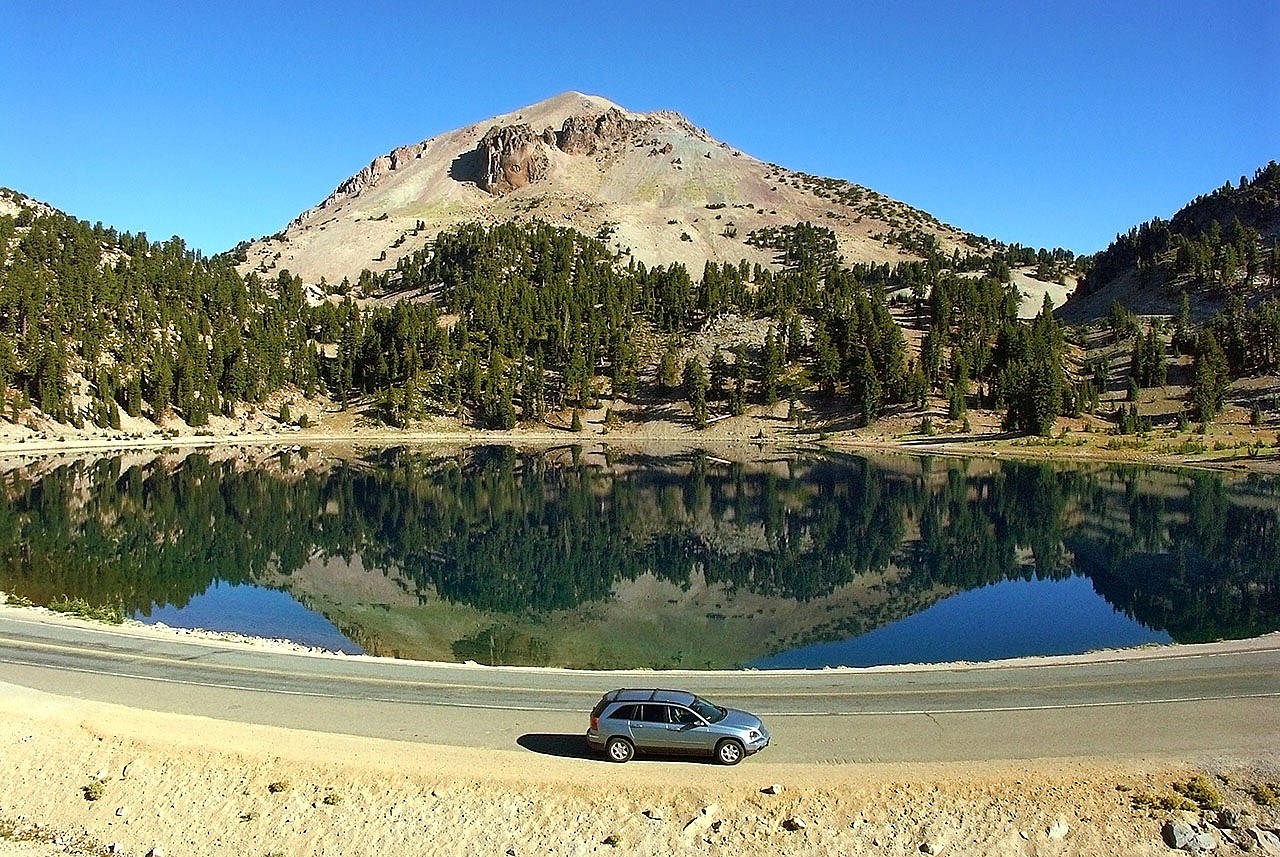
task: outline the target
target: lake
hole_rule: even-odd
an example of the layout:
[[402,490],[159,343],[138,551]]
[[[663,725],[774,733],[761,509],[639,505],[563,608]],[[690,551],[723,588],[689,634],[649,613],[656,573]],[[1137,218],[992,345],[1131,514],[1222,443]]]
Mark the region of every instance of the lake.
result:
[[232,449],[6,462],[0,522],[0,588],[40,603],[76,596],[148,621],[284,638],[329,649],[425,659],[598,668],[802,668],[1076,653],[1099,648],[1252,636],[1280,628],[1280,478],[1095,464],[1014,463],[990,459],[859,455],[817,451],[653,452],[605,448],[480,446],[433,451],[391,447],[338,453],[324,449]]

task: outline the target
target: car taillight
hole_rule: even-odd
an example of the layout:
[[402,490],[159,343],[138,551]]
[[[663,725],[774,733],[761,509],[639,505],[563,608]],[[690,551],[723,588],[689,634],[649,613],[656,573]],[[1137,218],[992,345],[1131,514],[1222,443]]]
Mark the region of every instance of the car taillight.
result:
[[590,720],[590,729],[594,731],[598,731],[598,716],[592,716]]

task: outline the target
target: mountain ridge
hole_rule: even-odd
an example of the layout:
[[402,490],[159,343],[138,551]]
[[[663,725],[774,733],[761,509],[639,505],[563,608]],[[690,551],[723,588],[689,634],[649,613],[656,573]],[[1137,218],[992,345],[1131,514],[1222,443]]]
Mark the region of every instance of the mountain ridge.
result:
[[[764,162],[720,140],[675,111],[634,112],[604,97],[569,91],[540,102],[388,151],[340,183],[320,203],[300,213],[279,233],[242,244],[234,251],[240,272],[271,275],[283,268],[311,283],[355,278],[365,267],[376,273],[392,268],[397,258],[422,248],[439,232],[465,222],[527,222],[537,219],[605,238],[616,251],[648,265],[681,262],[695,274],[706,262],[775,264],[770,249],[745,242],[752,231],[811,221],[834,230],[841,254],[850,262],[893,262],[920,258],[926,248],[973,253],[989,249],[993,242],[942,223],[928,213],[851,182],[808,175]],[[496,169],[511,169],[512,181],[504,181]]]

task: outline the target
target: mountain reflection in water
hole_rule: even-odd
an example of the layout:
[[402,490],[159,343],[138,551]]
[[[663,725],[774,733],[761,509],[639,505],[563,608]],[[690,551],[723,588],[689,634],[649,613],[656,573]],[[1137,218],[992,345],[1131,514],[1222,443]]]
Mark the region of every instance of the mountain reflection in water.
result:
[[[1255,635],[1280,628],[1280,479],[1126,467],[768,451],[737,462],[692,452],[661,456],[629,451],[481,446],[439,453],[387,448],[345,456],[317,450],[274,452],[249,450],[9,464],[0,514],[0,588],[45,603],[68,595],[179,625],[189,604],[217,582],[283,591],[371,653],[439,659],[594,667],[731,667],[753,662],[776,666],[972,658],[1169,639],[1184,642]],[[943,608],[949,597],[1003,582],[1023,600],[1015,610],[1004,596],[961,611]],[[292,609],[269,609],[254,616],[252,632],[282,637],[306,622]],[[911,617],[911,634],[885,631]],[[217,598],[200,601],[206,625]],[[1063,636],[1062,624],[1074,621],[1079,632]]]

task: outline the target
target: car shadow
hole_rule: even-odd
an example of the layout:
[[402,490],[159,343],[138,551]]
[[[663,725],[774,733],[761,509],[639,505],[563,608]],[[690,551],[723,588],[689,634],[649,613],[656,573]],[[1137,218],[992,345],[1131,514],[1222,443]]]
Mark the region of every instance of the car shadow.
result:
[[[522,748],[539,754],[567,758],[588,760],[611,764],[601,753],[592,750],[588,744],[584,735],[577,733],[527,733],[518,737],[516,743]],[[714,764],[714,760],[709,757],[664,754],[642,753],[635,756],[632,762],[657,761],[676,761],[697,764]]]
[[602,757],[591,750],[583,734],[544,733],[527,733],[517,738],[517,744],[524,749],[540,754],[568,758],[598,760],[603,761]]

